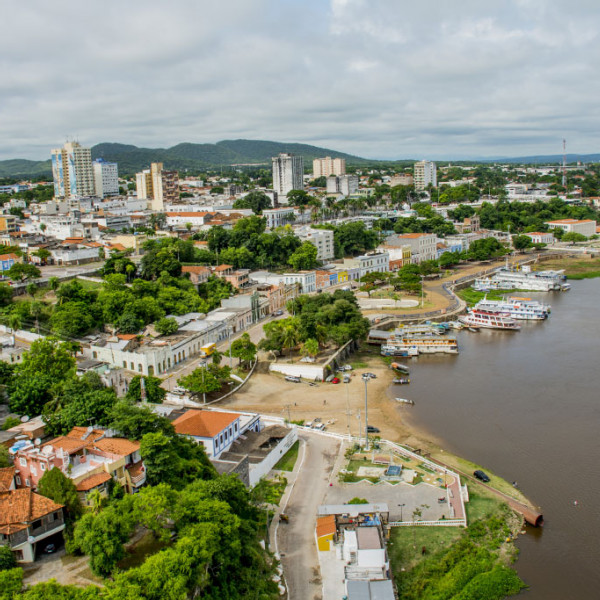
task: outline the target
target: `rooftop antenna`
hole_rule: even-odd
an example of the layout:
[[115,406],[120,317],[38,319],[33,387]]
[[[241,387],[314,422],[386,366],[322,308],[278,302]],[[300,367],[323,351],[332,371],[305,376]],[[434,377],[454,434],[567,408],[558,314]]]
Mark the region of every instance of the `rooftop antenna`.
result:
[[566,166],[567,162],[566,145],[566,141],[567,140],[563,139],[563,155],[562,176],[562,185],[565,189],[566,192],[567,186],[567,179]]

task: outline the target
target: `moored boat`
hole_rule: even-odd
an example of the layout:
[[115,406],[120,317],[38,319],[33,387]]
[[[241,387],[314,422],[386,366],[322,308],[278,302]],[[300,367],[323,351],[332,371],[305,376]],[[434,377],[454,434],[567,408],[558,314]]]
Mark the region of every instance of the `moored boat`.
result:
[[414,405],[415,403],[414,401],[409,399],[396,397],[395,400],[400,403],[411,405]]
[[410,383],[410,379],[406,378],[394,378],[393,380],[393,384],[400,385],[408,384]]
[[478,309],[473,309],[465,315],[459,316],[459,320],[466,325],[470,327],[477,327],[502,330],[520,330],[520,325],[508,313],[494,312],[490,312]]

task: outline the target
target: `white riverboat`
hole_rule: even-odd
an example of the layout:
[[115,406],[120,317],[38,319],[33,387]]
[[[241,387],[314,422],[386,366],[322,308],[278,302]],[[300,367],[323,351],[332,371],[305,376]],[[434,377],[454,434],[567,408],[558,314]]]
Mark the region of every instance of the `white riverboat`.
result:
[[470,327],[503,330],[520,330],[520,326],[513,317],[506,313],[502,313],[490,312],[478,309],[473,309],[465,315],[458,317],[461,322]]
[[431,336],[419,336],[415,335],[409,336],[399,336],[393,335],[381,347],[381,354],[385,356],[415,356],[421,354],[446,353],[447,354],[458,354],[458,346],[456,338]]
[[475,304],[474,309],[482,310],[487,312],[496,313],[506,313],[515,319],[520,320],[543,320],[548,317],[550,310],[549,306],[534,300],[527,298],[509,297],[499,301],[484,299]]

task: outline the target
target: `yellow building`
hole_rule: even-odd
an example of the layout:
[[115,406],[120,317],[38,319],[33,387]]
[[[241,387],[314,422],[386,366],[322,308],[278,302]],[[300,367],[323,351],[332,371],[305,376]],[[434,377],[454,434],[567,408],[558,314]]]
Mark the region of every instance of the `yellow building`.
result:
[[13,215],[2,215],[0,218],[0,233],[6,233],[15,232],[19,230],[17,222],[18,220],[17,216]]
[[334,515],[327,515],[329,516],[318,517],[317,522],[316,532],[318,551],[329,551],[331,548],[331,543],[334,539],[336,532],[336,521]]

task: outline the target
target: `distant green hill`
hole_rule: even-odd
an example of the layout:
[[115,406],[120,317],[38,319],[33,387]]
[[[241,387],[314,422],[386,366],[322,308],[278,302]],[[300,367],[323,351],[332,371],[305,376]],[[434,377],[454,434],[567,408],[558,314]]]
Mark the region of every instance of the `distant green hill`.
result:
[[[153,162],[163,162],[166,169],[184,171],[198,171],[210,168],[225,167],[241,164],[252,164],[270,166],[272,157],[281,152],[287,152],[305,157],[305,167],[310,168],[310,163],[314,158],[327,156],[345,158],[349,165],[363,165],[378,162],[327,149],[305,144],[250,140],[226,140],[213,144],[181,143],[170,148],[143,148],[132,145],[116,143],[101,143],[92,147],[92,159],[101,158],[119,163],[119,174],[132,174],[146,168]],[[51,177],[51,161],[33,161],[21,159],[0,161],[0,177],[30,177],[44,175]]]
[[93,158],[102,157],[103,159],[119,162],[119,173],[132,173],[148,167],[151,162],[163,162],[166,169],[181,170],[199,170],[208,168],[244,164],[270,165],[272,157],[281,152],[287,152],[305,157],[306,165],[315,158],[327,156],[345,158],[350,165],[360,165],[376,162],[332,150],[304,144],[248,140],[227,140],[212,144],[204,144],[182,143],[167,149],[150,149],[121,144],[107,143],[98,144],[91,149]]
[[22,177],[26,178],[30,177],[45,176],[51,179],[52,175],[51,168],[51,162],[49,159],[45,161],[35,161],[23,159],[12,159],[8,160],[0,161],[0,178],[5,178],[12,177],[17,178]]

